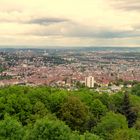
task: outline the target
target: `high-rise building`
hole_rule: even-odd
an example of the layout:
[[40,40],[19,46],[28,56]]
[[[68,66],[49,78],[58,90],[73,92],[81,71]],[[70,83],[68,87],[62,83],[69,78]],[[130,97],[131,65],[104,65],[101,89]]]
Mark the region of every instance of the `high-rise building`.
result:
[[89,76],[85,78],[85,86],[90,87],[88,88],[93,88],[95,83],[94,77],[93,76]]

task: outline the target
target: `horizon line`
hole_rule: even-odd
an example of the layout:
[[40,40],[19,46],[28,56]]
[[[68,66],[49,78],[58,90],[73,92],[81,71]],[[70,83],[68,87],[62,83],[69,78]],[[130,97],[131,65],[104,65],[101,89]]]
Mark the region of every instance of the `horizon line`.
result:
[[69,46],[57,45],[59,46],[51,45],[53,46],[49,45],[51,46],[41,45],[0,45],[0,49],[5,49],[3,48],[8,49],[8,48],[10,49],[14,48],[12,49],[22,49],[26,48],[35,49],[43,49],[47,48],[52,49],[50,48],[56,49],[54,48],[58,49],[56,48],[65,48],[63,49],[72,48],[74,49],[75,48],[140,48],[140,46],[116,46],[118,45],[110,46],[106,45],[102,46],[98,45],[100,46],[93,46],[95,45],[91,46],[93,45],[85,46],[78,46],[80,45],[76,46]]

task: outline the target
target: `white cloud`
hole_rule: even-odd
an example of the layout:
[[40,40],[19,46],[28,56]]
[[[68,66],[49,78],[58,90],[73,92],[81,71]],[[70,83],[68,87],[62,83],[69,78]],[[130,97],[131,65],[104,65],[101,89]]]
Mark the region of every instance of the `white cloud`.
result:
[[139,8],[140,4],[138,0],[122,0],[114,1],[116,0],[58,0],[60,1],[52,0],[15,0],[0,0],[0,44],[25,44],[29,44],[36,45],[34,44],[47,45],[84,45],[131,45],[138,46],[140,43],[138,40],[140,37],[140,20],[139,16],[140,12]]

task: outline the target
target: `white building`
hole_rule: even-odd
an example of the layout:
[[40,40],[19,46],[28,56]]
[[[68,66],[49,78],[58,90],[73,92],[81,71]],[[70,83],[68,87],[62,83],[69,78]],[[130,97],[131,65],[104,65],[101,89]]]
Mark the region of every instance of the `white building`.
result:
[[85,80],[85,86],[90,87],[88,88],[93,88],[95,83],[94,77],[90,76],[88,77],[86,77]]

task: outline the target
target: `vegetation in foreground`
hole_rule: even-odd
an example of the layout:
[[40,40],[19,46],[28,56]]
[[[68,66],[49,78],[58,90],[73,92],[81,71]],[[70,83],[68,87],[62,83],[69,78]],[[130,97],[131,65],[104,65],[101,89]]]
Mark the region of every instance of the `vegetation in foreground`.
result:
[[120,92],[112,95],[104,94],[106,93],[100,94],[94,91],[84,88],[77,91],[69,91],[63,90],[47,87],[36,87],[16,86],[6,87],[0,89],[0,140],[140,140],[140,84],[134,86],[131,91],[127,92]]

